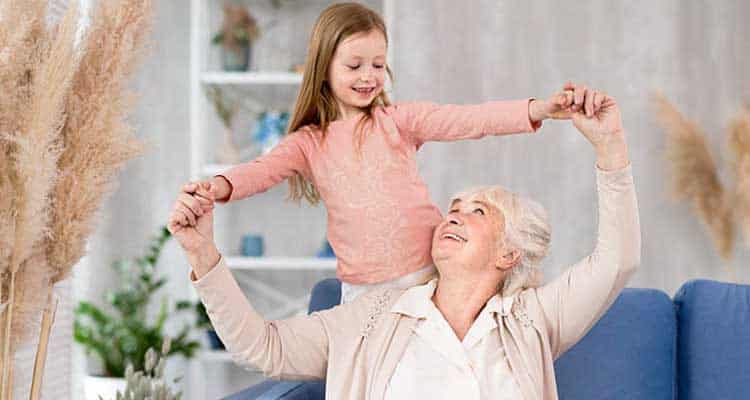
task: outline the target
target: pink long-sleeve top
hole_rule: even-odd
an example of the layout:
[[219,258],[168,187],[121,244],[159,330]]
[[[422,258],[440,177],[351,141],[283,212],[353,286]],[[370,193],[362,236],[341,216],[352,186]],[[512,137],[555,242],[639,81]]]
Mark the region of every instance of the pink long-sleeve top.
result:
[[364,125],[364,138],[358,151],[354,133],[358,117],[335,121],[330,124],[324,138],[317,126],[307,126],[288,135],[268,153],[249,162],[239,165],[220,175],[228,180],[232,188],[228,201],[238,200],[264,191],[298,172],[314,184],[327,208],[328,222],[328,240],[337,257],[337,275],[340,280],[352,284],[370,284],[395,279],[431,264],[431,242],[434,229],[442,219],[441,211],[431,200],[426,186],[417,171],[416,152],[426,141],[448,141],[481,138],[489,134],[498,135],[536,131],[542,124],[530,122],[528,111],[529,99],[510,101],[500,101],[471,105],[440,105],[426,102],[402,103],[373,110],[373,123]]

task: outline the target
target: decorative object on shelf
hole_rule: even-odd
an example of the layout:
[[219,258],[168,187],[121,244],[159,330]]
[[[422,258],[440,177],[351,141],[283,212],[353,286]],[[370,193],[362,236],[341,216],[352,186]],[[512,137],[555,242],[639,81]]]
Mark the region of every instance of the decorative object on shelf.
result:
[[276,9],[280,9],[283,5],[282,3],[298,3],[293,5],[295,6],[293,7],[299,7],[299,4],[300,0],[270,0],[271,5]]
[[216,45],[221,45],[222,51],[222,61],[224,70],[229,71],[246,71],[251,63],[251,56],[252,44],[260,36],[260,31],[256,20],[250,13],[245,6],[237,4],[225,3],[223,22],[220,30],[213,36],[212,43]]
[[[165,363],[166,358],[170,351],[170,339],[165,337],[160,354],[150,347],[146,352],[144,368],[142,371],[134,371],[132,365],[128,366],[125,374],[126,386],[122,392],[118,390],[115,397],[118,400],[122,399],[135,400],[145,400],[149,399],[160,400],[180,400],[182,396],[182,392],[173,393],[171,388],[166,382],[164,377]],[[176,378],[173,382],[178,383],[182,378]]]
[[204,304],[200,300],[195,303],[194,308],[196,315],[196,328],[201,329],[205,329],[210,347],[212,350],[221,350],[225,349],[225,346],[214,329],[206,311]]
[[[119,272],[121,285],[116,291],[107,293],[106,299],[115,311],[113,315],[86,301],[81,301],[75,311],[74,340],[84,346],[87,354],[93,353],[101,360],[105,377],[124,377],[126,368],[131,363],[136,370],[145,370],[147,348],[160,346],[165,339],[163,328],[165,323],[172,312],[168,306],[167,298],[162,298],[161,307],[153,323],[147,322],[147,310],[153,296],[166,282],[166,278],[156,276],[156,268],[159,257],[164,246],[171,236],[166,227],[160,227],[160,233],[150,244],[146,254],[132,261],[117,261],[112,265]],[[185,324],[180,331],[171,341],[171,347],[165,358],[178,353],[190,359],[201,344],[188,338],[192,327]],[[189,301],[178,301],[173,311],[178,312],[190,309],[193,303]]]
[[281,139],[284,135],[289,122],[290,113],[286,112],[271,111],[261,113],[257,122],[253,136],[253,140],[261,146],[261,152],[264,154],[270,151]]
[[86,239],[95,228],[99,209],[104,199],[115,187],[117,175],[127,162],[142,153],[143,143],[138,138],[129,118],[135,96],[128,81],[139,65],[150,38],[151,2],[144,0],[101,1],[92,3],[91,18],[87,28],[77,37],[80,15],[77,1],[70,1],[62,19],[51,21],[47,0],[5,0],[3,4],[3,21],[18,21],[11,29],[0,29],[0,94],[0,220],[0,302],[2,306],[0,348],[2,359],[0,363],[0,399],[8,400],[12,398],[14,354],[17,349],[39,334],[31,386],[30,399],[39,399],[56,300],[52,293],[55,284],[67,278],[85,252]]
[[238,109],[237,103],[231,101],[221,88],[216,86],[210,86],[206,88],[206,93],[214,106],[214,108],[223,125],[223,137],[222,142],[217,151],[216,158],[219,163],[226,164],[237,164],[241,159],[240,153],[234,142],[233,137],[233,129],[232,129],[234,117]]
[[[746,107],[740,111],[730,124],[728,140],[732,154],[731,169],[736,180],[733,188],[727,188],[720,180],[717,165],[709,151],[707,137],[699,127],[680,113],[672,103],[662,94],[657,94],[655,98],[658,118],[667,135],[667,156],[670,166],[672,192],[677,199],[688,201],[699,218],[709,230],[719,254],[726,262],[731,258],[735,239],[735,216],[744,232],[746,244],[750,246],[750,109]],[[730,266],[730,272],[734,275],[734,269]]]
[[320,258],[334,258],[336,257],[334,252],[328,240],[324,240],[324,242],[320,250],[318,251],[316,256]]
[[264,252],[264,241],[262,235],[248,234],[243,236],[242,235],[241,252],[242,255],[248,257],[259,257],[263,256]]

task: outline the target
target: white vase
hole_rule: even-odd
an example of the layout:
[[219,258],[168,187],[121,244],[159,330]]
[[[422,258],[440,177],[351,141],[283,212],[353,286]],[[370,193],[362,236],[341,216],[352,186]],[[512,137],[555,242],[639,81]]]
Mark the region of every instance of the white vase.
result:
[[127,381],[123,378],[102,377],[87,375],[84,378],[84,391],[86,400],[98,400],[100,395],[104,400],[112,400],[116,398],[117,391],[124,393]]

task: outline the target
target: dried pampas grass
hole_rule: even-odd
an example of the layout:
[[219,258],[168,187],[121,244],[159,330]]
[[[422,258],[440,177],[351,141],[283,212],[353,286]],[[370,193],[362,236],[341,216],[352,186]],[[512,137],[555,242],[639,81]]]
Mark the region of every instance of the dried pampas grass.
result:
[[0,204],[0,296],[2,354],[0,398],[9,399],[11,372],[9,361],[16,347],[39,333],[39,322],[54,284],[67,277],[84,252],[86,239],[94,229],[97,212],[105,196],[115,189],[116,176],[126,162],[140,154],[144,147],[125,118],[132,108],[135,97],[126,84],[142,57],[150,31],[151,0],[114,0],[97,2],[90,26],[77,50],[75,44],[78,17],[77,2],[73,2],[60,22],[47,28],[47,0],[5,0],[0,3],[0,113]]
[[726,262],[731,257],[735,235],[735,218],[743,234],[745,245],[750,246],[750,103],[746,103],[729,125],[728,136],[728,147],[731,153],[730,166],[735,181],[732,187],[722,185],[718,175],[718,168],[708,149],[707,138],[697,125],[686,118],[661,94],[657,92],[655,99],[659,121],[667,132],[667,157],[670,163],[672,192],[679,199],[688,201],[708,228],[720,255]]
[[[28,25],[30,30],[16,42],[16,48],[9,48],[11,56],[17,52],[26,57],[18,64],[7,63],[8,76],[16,78],[20,102],[15,124],[8,122],[8,126],[17,129],[0,133],[0,140],[6,141],[9,169],[13,171],[9,176],[13,192],[11,223],[14,229],[8,259],[3,263],[5,276],[9,279],[3,325],[3,372],[0,385],[7,389],[10,385],[8,370],[12,358],[14,341],[20,336],[30,336],[28,330],[24,329],[14,334],[13,326],[26,326],[18,322],[28,320],[32,316],[20,314],[34,305],[21,303],[29,295],[27,287],[15,286],[19,269],[27,264],[32,254],[48,232],[47,224],[50,212],[49,196],[57,174],[57,163],[60,153],[59,134],[63,113],[62,106],[73,71],[73,42],[78,15],[74,7],[71,12],[55,30],[55,34],[46,30],[45,14],[32,16],[33,23]],[[35,11],[40,8],[38,0],[29,3]],[[3,119],[11,122],[15,119],[9,116]],[[19,67],[15,72],[13,66]],[[29,51],[21,51],[27,47]]]
[[127,80],[147,49],[145,45],[150,29],[150,0],[127,0],[119,3],[103,2],[92,18],[92,23],[83,45],[84,55],[74,79],[72,91],[66,106],[70,112],[62,132],[65,149],[59,162],[60,178],[54,192],[54,203],[51,227],[52,238],[47,244],[50,265],[54,270],[53,283],[67,278],[72,267],[84,255],[85,241],[94,228],[93,220],[105,195],[113,191],[116,183],[114,178],[127,161],[142,153],[144,145],[135,136],[125,118],[132,108],[134,96],[127,88]]
[[667,157],[670,163],[671,189],[675,197],[688,202],[708,229],[719,254],[724,260],[728,260],[731,256],[734,239],[732,199],[720,181],[716,163],[710,153],[705,135],[696,124],[687,119],[661,94],[656,94],[655,98],[658,120],[666,131],[667,140],[666,147]]
[[729,147],[732,154],[732,168],[735,179],[735,183],[733,195],[733,200],[739,223],[743,233],[745,244],[750,247],[750,111],[746,108],[741,110],[737,117],[731,122],[729,130]]

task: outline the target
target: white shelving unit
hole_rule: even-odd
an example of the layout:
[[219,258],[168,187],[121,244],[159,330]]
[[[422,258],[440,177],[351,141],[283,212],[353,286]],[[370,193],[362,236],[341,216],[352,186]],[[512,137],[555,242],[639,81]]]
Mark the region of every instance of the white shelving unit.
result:
[[[283,71],[266,71],[228,72],[212,70],[208,58],[212,27],[209,20],[210,10],[220,9],[222,2],[214,0],[191,0],[190,61],[190,180],[204,179],[228,170],[233,165],[217,164],[211,162],[206,151],[209,141],[208,136],[220,132],[209,132],[209,115],[215,111],[205,96],[204,89],[207,85],[237,85],[251,87],[293,87],[302,83],[302,74]],[[242,257],[226,256],[227,265],[234,271],[277,271],[281,273],[295,273],[309,271],[335,271],[337,260],[329,258],[301,257]],[[255,279],[244,282],[256,293],[282,304],[270,315],[264,315],[270,319],[279,318],[305,311],[309,302],[309,294],[297,299],[282,290]],[[205,363],[217,362],[222,363],[232,362],[231,358],[225,350],[202,350],[191,364],[188,397],[192,399],[206,399],[207,384],[205,380]],[[382,12],[387,26],[391,25],[391,0],[382,0]],[[194,291],[190,288],[193,300],[197,300]],[[393,57],[390,47],[388,57]],[[300,1],[300,7],[307,6]],[[291,105],[294,99],[289,99]]]
[[267,85],[296,85],[302,83],[302,74],[287,72],[206,72],[201,74],[200,81],[204,84],[244,84]]

